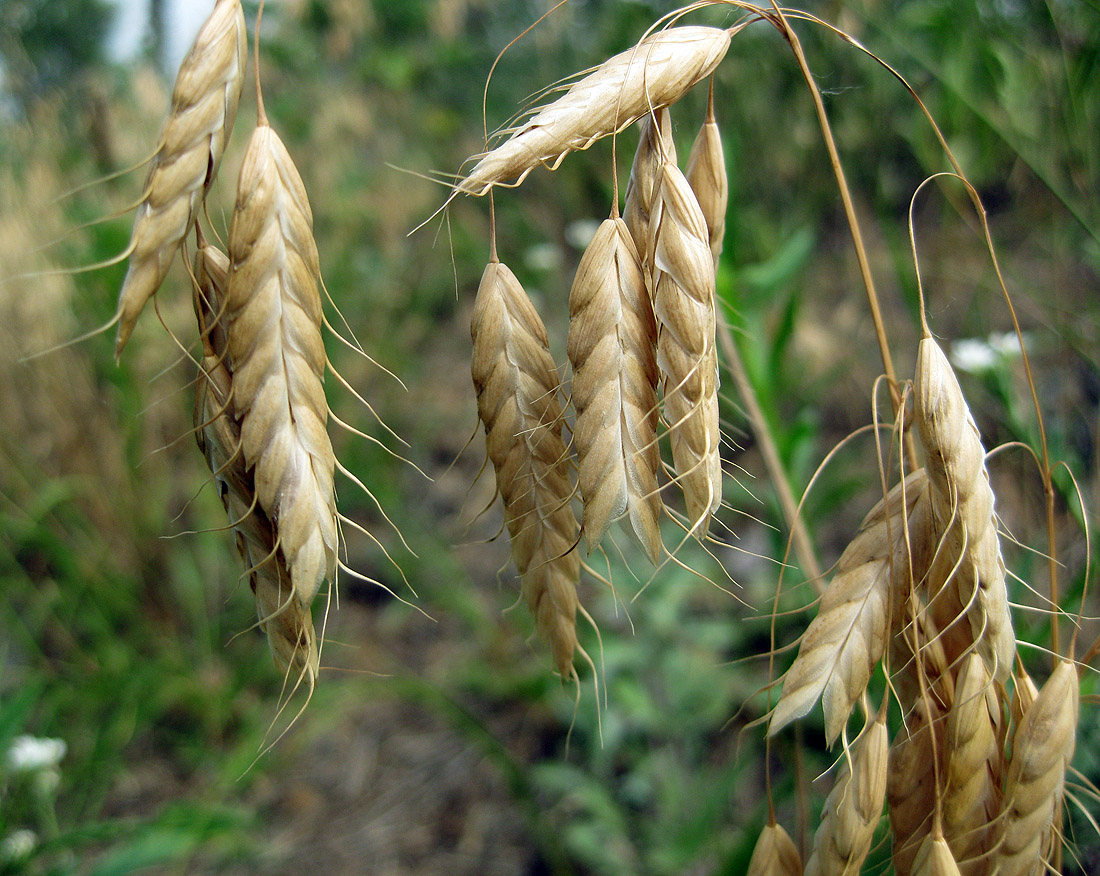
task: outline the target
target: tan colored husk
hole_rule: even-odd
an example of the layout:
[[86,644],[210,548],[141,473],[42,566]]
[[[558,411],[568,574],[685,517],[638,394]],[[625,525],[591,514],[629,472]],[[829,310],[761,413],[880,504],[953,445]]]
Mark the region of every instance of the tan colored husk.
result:
[[161,131],[159,148],[152,162],[134,222],[129,265],[120,293],[116,356],[121,353],[144,306],[159,288],[213,181],[232,127],[243,84],[246,59],[246,27],[240,0],[218,0],[179,69],[172,97],[172,107]]
[[707,114],[693,144],[685,171],[685,175],[698,200],[709,231],[709,243],[716,270],[723,247],[728,199],[728,180],[720,131],[716,121],[714,110],[713,79],[708,98]]
[[955,686],[953,703],[946,720],[947,765],[945,786],[941,806],[944,836],[964,876],[983,876],[989,869],[990,832],[1000,808],[1000,789],[998,783],[1002,754],[998,745],[998,725],[1001,721],[1001,705],[983,658],[972,651],[963,661]]
[[915,858],[923,841],[932,832],[935,803],[939,790],[936,785],[936,774],[943,776],[945,724],[940,706],[934,699],[917,701],[894,740],[889,755],[887,798],[893,841],[893,859],[896,876],[911,876]]
[[1067,659],[1060,662],[1025,713],[1013,736],[1012,753],[1005,784],[1001,842],[997,852],[997,876],[1031,876],[1045,871],[1044,857],[1058,840],[1054,833],[1056,815],[1060,813],[1063,801],[1065,774],[1074,753],[1079,704],[1079,684],[1075,663]]
[[230,408],[232,379],[225,363],[225,336],[218,317],[229,266],[228,258],[213,246],[201,246],[195,258],[196,304],[205,351],[196,382],[195,422],[197,442],[217,484],[220,497],[236,535],[236,546],[243,560],[256,601],[260,628],[266,633],[276,667],[292,682],[303,679],[312,690],[319,672],[319,654],[315,630],[309,610],[294,599],[292,583],[272,520],[256,504],[253,476],[242,455],[240,427]]
[[534,116],[511,132],[509,139],[484,155],[455,189],[468,194],[483,195],[495,184],[521,180],[540,163],[554,168],[568,152],[586,149],[599,139],[622,130],[652,110],[678,101],[691,87],[711,73],[724,56],[730,44],[730,31],[705,26],[680,26],[663,29],[643,39],[638,45],[607,60],[556,100],[536,112]]
[[876,663],[883,657],[892,625],[891,614],[898,615],[910,585],[911,568],[918,574],[931,537],[928,481],[922,468],[892,489],[885,500],[879,502],[865,518],[858,533],[841,556],[834,577],[821,600],[817,615],[803,635],[797,658],[784,677],[783,691],[772,713],[768,732],[773,734],[792,721],[807,714],[821,697],[827,738],[831,745],[844,728],[852,707],[864,690]]
[[661,507],[657,479],[660,462],[657,434],[658,412],[657,404],[656,323],[635,247],[624,220],[616,217],[603,221],[581,260],[571,291],[568,354],[573,370],[571,397],[576,412],[575,439],[578,454],[579,486],[583,504],[583,531],[590,551],[598,545],[610,522],[625,515],[651,562],[658,564],[662,549],[659,525]]
[[326,427],[328,407],[322,384],[327,360],[321,335],[322,303],[319,291],[319,261],[312,231],[312,214],[302,180],[278,135],[265,123],[254,130],[243,159],[229,238],[230,272],[226,309],[230,369],[233,375],[233,406],[241,425],[243,451],[247,463],[255,468],[255,483],[260,506],[276,523],[297,598],[307,607],[325,579],[334,580],[338,534],[333,477],[336,462]]
[[953,583],[966,610],[975,643],[997,681],[1006,682],[1015,661],[1015,641],[1008,601],[1005,566],[1002,557],[994,509],[994,500],[979,432],[963,396],[960,385],[944,353],[931,337],[924,337],[919,344],[915,380],[916,416],[918,431],[927,456],[927,469],[934,488],[935,506],[941,530],[947,536],[950,555],[960,566]]
[[800,856],[797,848],[784,828],[777,823],[769,823],[762,831],[755,847],[745,876],[803,876],[803,870]]
[[573,657],[577,645],[575,621],[578,604],[576,592],[580,561],[575,550],[578,526],[570,500],[569,457],[562,436],[562,412],[558,397],[561,380],[548,348],[548,339],[542,321],[512,271],[495,259],[486,266],[477,294],[471,328],[473,343],[472,374],[477,396],[479,418],[485,427],[487,452],[495,468],[497,488],[504,502],[504,516],[511,539],[511,554],[521,578],[524,598],[535,619],[538,633],[550,645],[555,667],[564,679],[575,676]]
[[962,876],[962,872],[946,840],[941,836],[929,835],[922,844],[916,855],[913,867],[913,876]]
[[843,756],[835,784],[825,803],[821,822],[815,834],[813,850],[806,867],[806,876],[842,876],[858,874],[869,851],[882,813],[886,792],[889,741],[884,708]]
[[676,477],[685,497],[689,531],[701,540],[706,534],[712,514],[720,507],[722,495],[717,359],[715,340],[714,266],[709,246],[706,222],[693,192],[679,169],[666,161],[661,166],[650,226],[651,249],[654,257],[654,310],[658,323],[658,364],[663,377],[665,419],[668,425]]
[[661,164],[666,160],[673,164],[677,163],[676,149],[672,134],[671,116],[667,107],[661,107],[643,117],[640,136],[625,194],[623,218],[635,243],[646,281],[652,297],[652,254],[650,250],[649,227]]

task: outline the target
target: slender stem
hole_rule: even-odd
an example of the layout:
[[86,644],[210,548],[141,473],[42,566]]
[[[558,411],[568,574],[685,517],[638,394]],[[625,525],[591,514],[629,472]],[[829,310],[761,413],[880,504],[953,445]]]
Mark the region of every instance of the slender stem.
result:
[[259,52],[261,24],[264,7],[264,0],[260,0],[255,26],[254,41],[254,69],[257,104],[258,125],[265,126],[269,125],[263,99],[260,76],[260,56]]
[[[790,44],[801,72],[810,90],[825,144],[841,198],[850,231],[863,284],[865,288],[888,384],[895,415],[897,415],[901,400],[899,385],[893,364],[881,311],[857,215],[821,95],[811,72],[800,42],[778,5],[772,0],[775,16],[772,20]],[[917,466],[916,450],[911,438],[907,438],[906,446],[911,468],[915,470]]]

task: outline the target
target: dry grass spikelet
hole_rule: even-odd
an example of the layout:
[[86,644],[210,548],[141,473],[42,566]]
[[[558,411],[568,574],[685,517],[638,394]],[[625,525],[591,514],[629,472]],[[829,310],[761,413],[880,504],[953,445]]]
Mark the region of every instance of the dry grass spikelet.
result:
[[1074,753],[1080,694],[1076,667],[1073,661],[1067,659],[1060,662],[1025,713],[1013,736],[1012,753],[1005,784],[1001,842],[997,852],[997,873],[1001,876],[1031,876],[1045,871],[1046,864],[1043,859],[1058,839],[1053,835],[1056,817],[1060,813],[1064,794],[1065,774]]
[[914,860],[913,871],[914,876],[962,876],[962,872],[946,840],[941,836],[930,834],[923,842]]
[[479,417],[485,429],[487,451],[496,473],[496,484],[504,504],[504,517],[510,534],[512,557],[521,577],[523,596],[535,619],[538,632],[551,648],[554,664],[563,678],[574,677],[573,658],[577,645],[575,622],[578,605],[576,590],[580,562],[575,548],[578,526],[571,502],[568,453],[562,437],[562,412],[558,397],[561,380],[548,348],[548,339],[542,322],[515,275],[495,258],[486,266],[477,294],[471,328],[473,342],[472,375],[477,397]]
[[821,600],[817,615],[804,633],[796,659],[784,677],[782,694],[772,713],[769,730],[772,735],[791,721],[806,715],[820,697],[825,715],[826,736],[831,745],[846,725],[852,707],[865,688],[875,665],[883,657],[892,624],[891,613],[897,614],[905,598],[912,568],[918,568],[929,540],[930,514],[927,478],[922,468],[894,487],[884,501],[880,501],[864,519],[859,532],[841,556],[834,577]]
[[660,107],[643,117],[640,136],[625,194],[623,218],[635,243],[647,282],[652,287],[652,254],[650,250],[649,227],[661,164],[666,160],[673,164],[677,163],[676,147],[672,135],[671,115],[667,107]]
[[777,823],[770,822],[762,831],[755,847],[745,876],[803,876],[803,870],[800,856],[797,848],[785,829]]
[[964,659],[955,684],[954,699],[946,720],[947,764],[945,786],[941,804],[944,836],[964,876],[980,876],[988,871],[988,835],[1001,805],[998,778],[1002,753],[998,746],[998,726],[1001,722],[1001,705],[984,660],[973,652]]
[[229,240],[231,267],[226,305],[229,362],[233,378],[232,404],[241,423],[243,454],[254,470],[259,506],[278,523],[279,543],[288,564],[296,597],[307,607],[325,579],[334,580],[338,536],[333,477],[336,462],[326,427],[328,408],[323,386],[327,358],[321,335],[322,303],[318,287],[320,268],[312,228],[312,214],[300,175],[278,135],[265,123],[254,130],[243,159]]
[[945,729],[944,712],[938,702],[931,698],[918,700],[894,740],[890,750],[887,785],[887,798],[893,841],[893,858],[896,876],[911,876],[915,859],[923,841],[931,834],[936,801],[938,794],[937,775],[943,775],[943,762]]
[[196,305],[205,348],[196,383],[195,419],[196,439],[218,487],[220,497],[236,536],[236,544],[256,599],[259,624],[267,636],[275,665],[288,679],[305,680],[312,690],[319,671],[319,649],[310,610],[294,599],[291,578],[282,553],[276,529],[270,518],[257,505],[253,475],[242,454],[240,425],[229,407],[233,381],[225,363],[225,335],[218,318],[229,267],[229,259],[213,246],[200,246],[195,259]]
[[555,168],[568,152],[586,149],[599,139],[622,130],[650,111],[677,101],[694,85],[710,74],[723,58],[732,40],[729,30],[702,26],[677,26],[655,32],[630,49],[611,58],[573,85],[564,95],[536,112],[529,120],[510,131],[509,139],[481,157],[468,176],[458,183],[455,190],[474,195],[485,195],[493,185],[515,180],[517,185],[534,168],[542,163]]
[[686,177],[698,200],[708,227],[710,247],[716,269],[723,246],[728,198],[728,180],[720,131],[715,118],[712,78],[708,99],[707,114],[692,146],[685,172]]
[[649,233],[654,261],[654,310],[659,325],[658,364],[664,379],[664,415],[668,425],[676,477],[684,493],[690,532],[701,539],[706,535],[711,517],[721,505],[722,485],[714,291],[715,277],[706,221],[697,200],[682,172],[666,160],[661,166]]
[[921,440],[926,452],[928,473],[933,486],[938,521],[960,570],[954,581],[962,606],[966,606],[975,643],[997,681],[1006,682],[1015,660],[1015,640],[1007,595],[1006,574],[995,517],[994,501],[980,435],[962,393],[961,387],[944,353],[932,338],[926,335],[919,344],[915,379],[916,417]]
[[116,355],[120,355],[144,306],[160,286],[215,177],[234,120],[243,84],[246,59],[246,26],[240,0],[218,0],[179,69],[172,97],[172,106],[160,136],[160,144],[146,180],[142,200],[135,217],[130,246],[130,262],[120,293]]
[[657,441],[657,403],[656,324],[635,246],[624,221],[617,217],[603,221],[581,260],[570,294],[568,353],[573,370],[571,398],[576,412],[575,436],[583,510],[582,528],[590,550],[596,547],[611,521],[628,514],[631,527],[652,563],[659,563],[662,548],[659,527],[661,505],[656,477],[661,463]]
[[836,781],[825,803],[821,822],[815,834],[813,851],[806,867],[806,876],[844,876],[858,873],[868,853],[883,810],[886,793],[889,740],[886,724],[886,709],[881,709],[878,715],[844,755]]

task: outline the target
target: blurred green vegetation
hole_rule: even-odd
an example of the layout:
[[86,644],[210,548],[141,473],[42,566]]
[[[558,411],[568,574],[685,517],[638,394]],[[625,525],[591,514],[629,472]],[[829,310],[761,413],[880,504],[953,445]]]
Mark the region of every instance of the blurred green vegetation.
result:
[[[0,756],[0,842],[29,829],[35,840],[23,855],[0,846],[0,874],[288,873],[319,866],[332,873],[742,874],[765,816],[763,730],[771,603],[787,538],[781,512],[736,397],[724,399],[732,511],[713,558],[694,547],[654,577],[625,537],[592,563],[617,592],[589,577],[581,596],[601,628],[580,635],[602,678],[598,696],[586,671],[579,694],[556,680],[521,608],[496,507],[484,472],[468,371],[470,303],[488,252],[488,205],[466,199],[410,237],[447,194],[425,175],[452,173],[482,146],[483,80],[499,52],[549,5],[471,0],[288,0],[266,11],[261,67],[266,109],[299,165],[312,201],[325,283],[349,328],[378,365],[330,342],[334,365],[409,446],[397,441],[331,379],[332,409],[379,443],[333,430],[338,455],[374,494],[339,483],[340,508],[377,542],[345,527],[348,565],[393,591],[343,575],[316,696],[274,748],[303,701],[284,703],[221,512],[191,438],[190,367],[156,316],[188,346],[193,335],[185,272],[177,267],[118,366],[105,335],[23,364],[18,360],[109,320],[124,266],[65,276],[19,274],[100,263],[125,249],[142,170],[57,197],[148,156],[171,88],[146,60],[115,67],[102,56],[107,7],[92,2],[0,0],[5,99],[0,100],[0,418],[0,755],[23,733],[67,743],[56,783],[19,774]],[[1097,433],[1100,396],[1100,13],[1091,1],[859,0],[810,4],[809,11],[847,30],[908,78],[928,105],[987,205],[999,256],[1031,347],[1053,458],[1067,463],[1092,510],[1100,506]],[[810,99],[782,39],[759,24],[738,35],[715,85],[731,180],[731,208],[718,289],[791,483],[800,494],[831,447],[872,419],[872,383],[882,369]],[[947,164],[919,110],[888,72],[822,27],[796,24],[827,104],[867,236],[900,374],[910,374],[916,345],[916,287],[905,220],[914,189]],[[560,362],[581,222],[604,218],[612,198],[608,141],[496,197],[498,246],[543,313]],[[913,213],[933,328],[943,339],[985,338],[1012,325],[961,186],[947,181],[922,193]],[[540,89],[631,45],[667,4],[592,0],[564,5],[502,56],[486,96],[489,132],[506,123]],[[839,452],[808,497],[803,514],[823,560],[833,562],[878,493],[872,440],[864,435]],[[1010,567],[1041,593],[1047,585],[1041,484],[1027,453],[1008,450],[991,465],[1006,526],[1025,547],[1010,549]],[[988,445],[1037,441],[1036,419],[1017,358],[1005,357],[962,380]],[[771,749],[775,806],[796,837],[804,798],[813,825],[829,763],[816,712]],[[1084,586],[1084,544],[1068,478],[1059,475],[1058,525],[1066,609],[1075,610]],[[242,144],[256,109],[247,91],[209,215],[224,236]],[[1095,833],[1077,813],[1066,873],[1093,873],[1100,855]],[[702,92],[674,108],[676,143],[685,156],[703,111]],[[1084,707],[1078,749],[1082,773],[1097,781],[1095,709]],[[788,570],[780,610],[803,608],[813,597],[797,570]],[[1021,611],[1018,633],[1040,648],[1050,641],[1045,614]],[[777,643],[792,643],[808,618],[800,612],[777,618]],[[626,132],[618,144],[621,194],[637,134]],[[690,20],[731,24],[737,12],[716,6]],[[879,848],[868,872],[884,872],[889,849]],[[1041,673],[1038,649],[1024,656]]]

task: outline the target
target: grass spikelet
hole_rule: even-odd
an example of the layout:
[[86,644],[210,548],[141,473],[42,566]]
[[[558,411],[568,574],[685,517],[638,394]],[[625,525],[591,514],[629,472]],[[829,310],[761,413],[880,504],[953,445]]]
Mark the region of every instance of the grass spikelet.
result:
[[580,564],[575,545],[578,526],[570,500],[569,460],[562,434],[562,412],[558,397],[561,380],[549,352],[546,331],[533,305],[510,269],[495,259],[486,266],[477,294],[471,328],[473,344],[472,375],[477,397],[479,417],[485,429],[487,452],[495,468],[497,488],[504,502],[504,516],[510,535],[512,557],[521,577],[523,597],[534,617],[539,634],[550,646],[554,664],[563,679],[574,677],[573,658],[577,645],[575,622],[578,605],[576,590]]
[[1005,568],[996,524],[993,495],[980,436],[957,379],[943,351],[930,336],[923,337],[918,348],[915,386],[917,427],[926,452],[929,477],[934,487],[934,504],[941,531],[946,533],[952,560],[960,566],[954,582],[961,603],[966,609],[975,643],[997,681],[1007,681],[1015,659],[1015,640],[1008,602]]
[[713,78],[708,97],[707,114],[693,144],[685,171],[685,175],[698,200],[708,227],[710,247],[716,269],[723,246],[728,198],[728,180],[720,131],[716,119],[714,109]]
[[662,551],[659,523],[661,507],[657,481],[660,460],[657,438],[657,404],[656,323],[635,247],[625,222],[617,217],[603,221],[581,260],[570,294],[568,353],[573,370],[571,398],[576,411],[575,436],[583,510],[582,528],[590,551],[599,543],[610,522],[625,514],[645,553],[656,566]]
[[[834,578],[821,600],[818,613],[805,632],[795,661],[786,673],[781,696],[772,714],[769,731],[772,735],[788,723],[807,714],[820,696],[825,714],[826,736],[831,745],[846,725],[852,707],[865,688],[875,665],[883,657],[892,623],[890,615],[891,591],[896,612],[905,596],[911,565],[908,550],[921,551],[929,539],[929,499],[927,479],[923,470],[918,470],[897,486],[864,519],[859,532],[841,556]],[[920,565],[920,557],[913,557],[913,565]]]
[[474,195],[485,195],[493,185],[515,180],[517,184],[534,168],[542,163],[555,168],[567,153],[586,149],[599,139],[622,130],[653,109],[672,104],[715,69],[728,49],[732,35],[724,29],[701,26],[678,26],[655,32],[630,49],[609,59],[571,87],[564,95],[536,112],[527,122],[517,127],[506,141],[482,156],[466,178],[457,184],[456,190]]
[[129,266],[120,292],[116,356],[121,354],[145,305],[160,286],[215,177],[235,117],[244,78],[246,58],[246,26],[240,0],[218,0],[179,69],[172,96],[172,106],[160,136],[160,144],[146,180],[142,200],[137,210],[131,238]]
[[1000,792],[997,779],[1001,754],[997,745],[1001,708],[984,661],[977,653],[973,652],[964,659],[956,684],[953,703],[946,720],[947,764],[945,787],[942,799],[942,813],[944,837],[965,876],[978,876],[988,870],[987,843],[989,830],[999,810]]
[[711,517],[721,504],[722,488],[714,291],[715,278],[706,222],[699,204],[684,175],[667,160],[661,165],[650,230],[651,248],[654,260],[654,310],[660,328],[658,338],[658,364],[664,379],[664,411],[669,430],[674,464],[678,481],[684,494],[690,531],[701,540],[706,535]]
[[673,164],[677,163],[676,150],[672,135],[671,116],[667,107],[661,107],[643,117],[640,136],[625,194],[623,218],[635,243],[647,282],[652,284],[652,254],[650,250],[649,227],[661,164],[666,160]]
[[333,478],[335,459],[326,427],[328,408],[323,387],[326,354],[321,336],[322,304],[318,288],[319,262],[312,231],[312,215],[302,180],[281,140],[268,124],[257,125],[243,159],[229,238],[230,272],[226,307],[230,368],[233,375],[233,406],[241,424],[242,446],[247,463],[254,467],[258,503],[270,517],[278,520],[280,544],[289,568],[296,597],[308,607],[326,577],[333,580],[338,539]]
[[806,867],[806,876],[841,876],[858,873],[870,849],[876,828],[882,813],[886,793],[889,740],[886,725],[886,711],[884,707],[842,758],[840,770],[833,788],[826,800],[820,825],[815,834],[813,851]]
[[924,841],[917,853],[913,867],[913,876],[962,876],[962,872],[946,840],[941,836],[929,835]]
[[1062,660],[1040,690],[1037,697],[1026,711],[1013,736],[1012,756],[1007,773],[1001,843],[997,851],[997,873],[1001,876],[1024,876],[1044,872],[1043,854],[1053,846],[1055,819],[1062,806],[1066,770],[1074,752],[1079,705],[1079,687],[1076,666],[1072,660]]
[[195,421],[197,442],[218,487],[220,497],[236,536],[236,544],[255,596],[260,627],[266,634],[276,667],[291,681],[304,679],[312,691],[319,671],[319,654],[315,630],[309,610],[294,599],[291,578],[282,553],[276,528],[271,519],[257,506],[253,476],[241,452],[240,424],[232,414],[230,403],[232,378],[225,364],[225,338],[217,317],[229,265],[228,258],[214,247],[201,245],[195,259],[196,303],[205,351],[196,383]]
[[746,872],[746,876],[803,876],[803,868],[798,850],[788,834],[782,826],[773,822],[765,826],[759,837]]
[[917,701],[892,744],[889,756],[887,798],[893,841],[893,859],[896,876],[911,876],[914,872],[914,862],[922,843],[932,832],[935,804],[938,794],[937,775],[942,775],[945,725],[943,711],[936,700],[930,698]]

